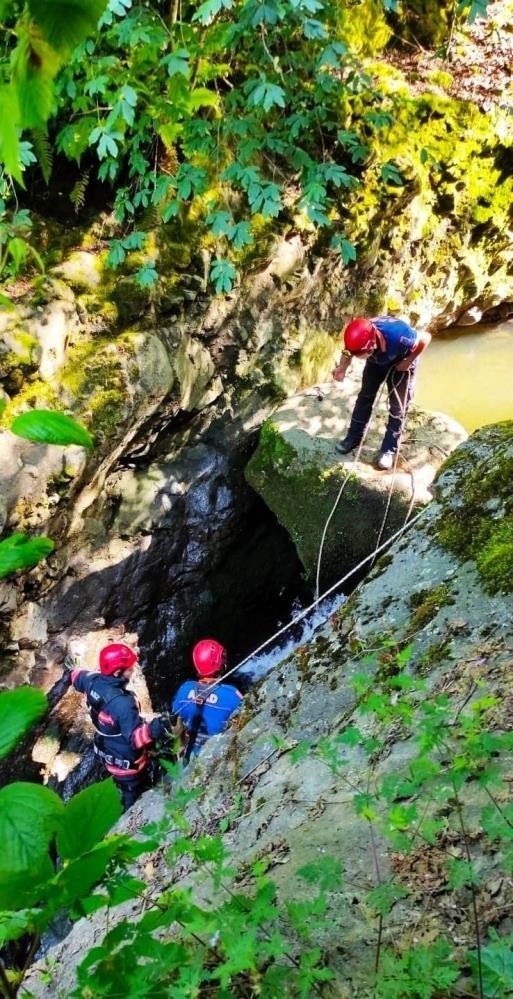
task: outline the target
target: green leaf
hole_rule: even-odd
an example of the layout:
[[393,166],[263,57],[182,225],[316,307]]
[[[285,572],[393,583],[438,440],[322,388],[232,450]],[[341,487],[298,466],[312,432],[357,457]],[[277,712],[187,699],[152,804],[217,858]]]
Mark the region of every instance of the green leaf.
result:
[[47,709],[47,700],[44,692],[32,687],[25,686],[12,690],[0,692],[0,758],[5,757],[21,739],[30,727],[44,715]]
[[20,157],[19,130],[20,113],[17,97],[13,87],[8,85],[0,86],[0,106],[2,110],[2,124],[0,130],[0,162],[4,164],[6,172],[20,183],[22,179],[22,173]]
[[215,289],[217,294],[224,292],[230,292],[237,273],[234,266],[226,259],[217,258],[213,261],[210,273],[210,280],[215,283]]
[[380,174],[382,180],[386,183],[391,183],[395,185],[402,186],[404,181],[396,166],[392,162],[387,162],[382,166]]
[[98,21],[107,7],[107,0],[26,0],[29,12],[50,45],[58,52],[66,54],[74,48],[88,36],[96,31]]
[[153,287],[158,280],[159,275],[154,265],[152,264],[148,264],[136,271],[135,278],[138,285],[142,288],[146,288]]
[[189,53],[187,49],[181,48],[175,50],[163,59],[162,63],[167,69],[168,76],[179,75],[186,77],[189,75]]
[[282,87],[271,83],[265,79],[256,85],[252,91],[249,98],[248,103],[254,106],[262,106],[266,112],[274,106],[285,107],[285,92]]
[[65,807],[64,814],[57,837],[57,846],[60,857],[67,859],[73,859],[92,849],[111,828],[120,816],[122,812],[119,793],[111,779],[92,785],[74,796]]
[[318,885],[320,891],[340,890],[343,878],[341,861],[328,855],[297,870],[297,874],[302,878],[309,883]]
[[21,569],[27,569],[32,567],[47,556],[56,547],[51,539],[42,536],[34,538],[28,538],[24,533],[17,533],[0,542],[0,579]]
[[93,439],[87,430],[80,424],[64,413],[47,410],[39,410],[35,409],[19,415],[14,420],[10,429],[16,435],[35,442],[65,446],[70,444],[74,444],[87,448],[93,448]]
[[120,837],[109,837],[85,853],[67,862],[55,879],[55,884],[64,895],[68,905],[86,896],[92,888],[96,884],[102,879],[110,862],[118,852],[120,848]]
[[489,0],[461,0],[457,7],[457,14],[466,14],[470,23],[473,23],[477,17],[486,17]]
[[206,2],[202,3],[193,16],[192,21],[199,20],[202,24],[206,25],[210,24],[221,10],[224,9],[229,10],[233,5],[234,0],[206,0]]
[[382,883],[367,893],[366,900],[369,904],[379,915],[387,915],[391,910],[397,901],[408,896],[408,891],[400,885],[392,882]]
[[340,235],[336,235],[331,238],[330,247],[339,252],[342,261],[345,265],[355,260],[357,256],[355,246],[348,240]]
[[319,39],[328,37],[328,33],[324,25],[319,20],[306,18],[303,22],[303,30],[304,34],[307,39]]
[[[513,972],[513,953],[511,935],[503,940],[496,935],[495,941],[481,949],[481,967],[483,979],[484,993],[487,997],[496,997],[496,999],[504,999],[512,994]],[[468,957],[476,982],[478,982],[478,960],[476,952],[469,952]]]
[[247,221],[241,221],[234,225],[228,233],[228,238],[232,243],[233,247],[237,250],[241,249],[245,246],[254,242],[251,230],[251,224]]
[[40,866],[42,860],[46,858],[50,842],[58,828],[64,808],[62,801],[56,793],[45,787],[25,782],[15,782],[0,790],[0,840],[2,847],[0,854],[0,888],[5,891],[10,875],[26,872],[28,876],[32,866]]
[[12,260],[14,265],[15,273],[18,273],[27,256],[28,250],[28,245],[27,241],[19,237],[14,237],[8,241],[6,249],[7,253]]

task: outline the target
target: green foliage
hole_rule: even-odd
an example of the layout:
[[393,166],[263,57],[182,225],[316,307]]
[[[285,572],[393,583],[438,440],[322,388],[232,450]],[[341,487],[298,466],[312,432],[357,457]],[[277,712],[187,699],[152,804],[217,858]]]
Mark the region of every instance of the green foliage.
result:
[[43,443],[63,446],[73,444],[92,449],[93,443],[92,438],[88,431],[69,416],[60,412],[45,410],[31,410],[16,417],[12,423],[10,429],[14,434],[37,443]]
[[0,861],[0,908],[6,909],[11,906],[13,900],[37,895],[37,886],[53,874],[53,867],[49,854],[49,846],[57,830],[64,807],[59,797],[47,788],[17,781],[0,790],[0,836],[3,844]]
[[[13,51],[4,55],[4,78],[10,74],[10,79],[1,87],[2,125],[0,137],[0,162],[8,175],[22,184],[23,162],[23,144],[20,140],[20,131],[26,127],[42,131],[54,107],[53,81],[57,72],[74,47],[96,28],[98,19],[106,7],[107,0],[27,0],[23,5],[10,5],[4,14],[11,17],[10,31],[15,43]],[[48,158],[42,158],[43,174],[47,174]]]
[[46,697],[42,691],[29,687],[23,686],[13,690],[0,692],[0,758],[6,756],[32,725],[42,717],[46,711],[47,705]]
[[453,959],[450,943],[440,938],[430,946],[416,946],[400,957],[388,952],[384,952],[381,971],[377,981],[375,995],[381,999],[405,999],[410,996],[414,999],[433,999],[439,995],[448,994],[450,987],[459,977],[459,967]]
[[[484,995],[496,999],[505,999],[513,993],[513,938],[511,934],[501,939],[496,931],[492,929],[490,933],[491,943],[482,948],[480,955],[483,981]],[[476,978],[478,971],[478,961],[477,954],[474,950],[469,955],[470,964]]]
[[74,796],[67,806],[57,837],[57,846],[60,856],[66,859],[74,859],[92,848],[108,831],[121,815],[120,797],[112,781],[107,781],[100,784],[95,784]]
[[31,538],[22,533],[17,533],[0,541],[0,579],[19,570],[31,568],[53,551],[54,543],[51,539],[43,536]]

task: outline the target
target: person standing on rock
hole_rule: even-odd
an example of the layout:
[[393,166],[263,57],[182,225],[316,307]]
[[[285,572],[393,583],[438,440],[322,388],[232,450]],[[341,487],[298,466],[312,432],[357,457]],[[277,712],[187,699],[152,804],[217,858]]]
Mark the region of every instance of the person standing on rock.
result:
[[343,381],[353,357],[366,358],[366,363],[363,371],[361,388],[355,403],[348,431],[344,439],[337,445],[336,450],[344,455],[356,449],[364,438],[377,394],[382,384],[387,381],[389,414],[385,435],[375,464],[378,469],[390,470],[394,467],[401,440],[407,413],[413,394],[417,359],[430,343],[431,335],[426,332],[420,333],[403,320],[385,316],[371,319],[360,317],[355,318],[348,323],[343,334],[344,345],[339,362],[332,373],[336,381]]
[[169,726],[160,716],[146,723],[139,714],[140,706],[134,693],[126,688],[138,658],[135,652],[125,644],[113,643],[104,647],[99,654],[99,673],[79,669],[71,658],[65,661],[65,670],[63,677],[78,691],[86,694],[88,710],[95,730],[94,741],[94,750],[120,791],[124,812],[130,807],[148,785],[148,748],[160,740],[168,739],[170,732]]
[[173,714],[177,715],[184,728],[182,739],[184,746],[183,759],[186,764],[191,755],[197,755],[209,737],[223,732],[232,716],[240,708],[244,697],[235,686],[218,682],[227,659],[226,649],[214,639],[203,639],[194,646],[192,657],[194,666],[198,674],[198,681],[187,681],[180,686],[173,699],[171,709]]

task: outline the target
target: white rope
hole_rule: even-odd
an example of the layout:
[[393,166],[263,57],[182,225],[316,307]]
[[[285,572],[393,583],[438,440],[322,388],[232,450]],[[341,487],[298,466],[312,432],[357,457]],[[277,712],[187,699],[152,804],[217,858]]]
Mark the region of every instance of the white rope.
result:
[[[388,493],[387,502],[381,526],[376,542],[377,547],[380,544],[388,517],[393,493],[398,463],[404,432],[408,401],[408,396],[411,377],[410,369],[407,369],[405,373],[407,377],[406,397],[402,403],[398,390],[398,386],[393,383],[392,390],[399,402],[401,426],[397,447],[395,454],[391,480]],[[410,473],[412,484],[412,493],[410,503],[405,517],[404,524],[408,521],[414,501],[415,496],[414,481],[412,473]],[[373,566],[376,557],[370,564],[369,569]]]
[[[351,474],[351,470],[349,469],[340,489],[325,525],[320,544],[317,562],[316,576],[315,597],[319,597],[320,581],[320,574],[323,551],[326,536],[329,525],[338,505],[343,491]],[[365,428],[360,442],[353,457],[353,465],[359,461],[362,448],[364,444],[370,425],[370,420]],[[385,380],[380,387],[377,397],[373,405],[373,409],[378,409],[381,396],[385,384]]]
[[201,696],[206,697],[219,684],[225,681],[227,677],[233,674],[271,643],[301,621],[321,602],[329,596],[353,575],[358,572],[361,568],[397,539],[425,513],[425,509],[422,509],[410,520],[403,524],[401,528],[388,538],[374,551],[362,560],[297,616],[267,639],[243,660],[210,684]]

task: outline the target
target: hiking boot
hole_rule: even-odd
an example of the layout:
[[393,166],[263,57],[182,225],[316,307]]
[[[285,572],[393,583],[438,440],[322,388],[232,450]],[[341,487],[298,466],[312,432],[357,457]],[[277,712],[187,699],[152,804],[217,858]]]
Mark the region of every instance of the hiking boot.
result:
[[390,471],[394,468],[396,461],[396,452],[392,451],[384,451],[379,454],[375,462],[375,467],[380,470]]
[[360,445],[360,441],[353,438],[347,435],[344,439],[335,446],[335,451],[340,454],[344,455],[349,453],[354,450]]

